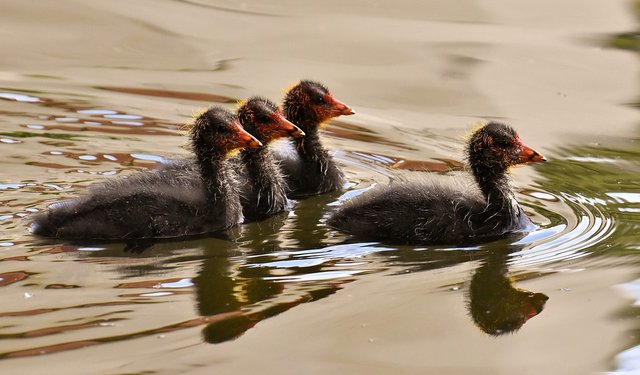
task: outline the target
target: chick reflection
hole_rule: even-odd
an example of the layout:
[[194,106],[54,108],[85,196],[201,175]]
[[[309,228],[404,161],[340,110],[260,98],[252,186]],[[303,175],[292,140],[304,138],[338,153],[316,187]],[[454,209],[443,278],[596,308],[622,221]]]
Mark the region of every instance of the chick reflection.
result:
[[210,322],[202,331],[204,340],[209,343],[220,343],[238,338],[257,323],[286,311],[302,303],[318,300],[334,293],[340,288],[339,284],[316,285],[312,289],[300,291],[291,290],[287,291],[288,295],[284,296],[285,284],[269,280],[270,272],[268,268],[256,267],[242,267],[242,264],[233,262],[227,256],[221,255],[205,260],[203,268],[193,280],[197,297],[197,305],[200,315],[208,317]]
[[508,253],[501,251],[492,251],[484,262],[482,266],[477,269],[471,280],[468,293],[468,306],[470,314],[474,322],[481,330],[490,335],[497,336],[517,330],[527,321],[542,311],[548,298],[545,294],[531,292],[515,288],[512,281],[507,276],[507,263]]
[[[202,332],[204,340],[209,343],[220,343],[238,338],[257,323],[286,311],[302,303],[318,300],[334,293],[340,288],[338,283],[316,284],[312,287],[305,286],[301,291],[290,285],[286,291],[287,284],[272,280],[273,270],[267,267],[255,267],[247,266],[247,259],[229,256],[235,252],[253,257],[268,256],[282,250],[282,241],[302,242],[302,239],[283,237],[283,226],[288,215],[277,215],[264,221],[247,224],[237,229],[232,237],[234,241],[226,242],[227,248],[218,243],[206,249],[207,254],[200,271],[193,281],[195,289],[199,314],[208,318],[209,322]],[[298,220],[287,220],[294,225],[298,225]],[[292,232],[297,233],[301,231],[297,227]]]
[[[275,283],[264,280],[261,269],[257,268],[249,269],[240,267],[240,262],[234,261],[229,252],[237,251],[235,241],[224,243],[228,246],[223,246],[219,243],[205,249],[207,256],[204,260],[201,270],[193,280],[197,299],[197,307],[200,315],[212,318],[212,322],[203,329],[204,340],[211,343],[218,343],[237,338],[260,320],[250,317],[247,313],[242,311],[242,307],[274,297],[281,291],[281,287]],[[255,231],[254,226],[247,226]],[[248,238],[254,238],[250,234]],[[214,319],[218,316],[222,319]]]

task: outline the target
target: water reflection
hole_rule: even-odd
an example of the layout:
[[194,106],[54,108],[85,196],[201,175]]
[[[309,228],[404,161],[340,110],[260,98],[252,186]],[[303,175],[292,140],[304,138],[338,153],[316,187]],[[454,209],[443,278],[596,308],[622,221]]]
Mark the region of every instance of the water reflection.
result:
[[[341,242],[329,246],[322,245],[326,228],[320,237],[312,230],[306,238],[297,223],[308,229],[311,224],[297,218],[304,218],[296,208],[295,214],[283,215],[239,228],[226,238],[204,238],[176,241],[148,242],[131,242],[125,245],[94,245],[99,251],[85,254],[85,260],[119,257],[137,259],[142,256],[151,261],[161,254],[174,253],[175,257],[158,262],[123,262],[127,266],[118,266],[118,271],[125,275],[144,275],[163,274],[167,268],[190,259],[200,260],[199,270],[193,279],[167,279],[121,284],[116,288],[155,288],[154,297],[174,294],[176,288],[193,289],[199,319],[174,325],[176,329],[187,328],[203,325],[202,334],[204,341],[214,344],[236,339],[259,322],[287,311],[299,305],[328,297],[342,288],[344,284],[369,273],[385,273],[392,277],[398,277],[409,272],[422,272],[449,267],[460,263],[475,262],[480,263],[470,280],[467,294],[468,304],[459,308],[466,308],[476,324],[486,333],[497,336],[518,329],[529,319],[541,312],[548,298],[545,294],[516,289],[508,276],[508,263],[512,254],[524,246],[511,244],[521,239],[516,237],[478,246],[461,248],[439,247],[422,249],[413,247],[390,247],[375,243],[361,243]],[[285,250],[283,243],[306,243],[305,250]],[[179,252],[197,246],[199,255],[186,255]],[[150,297],[151,293],[139,293],[128,297]],[[283,233],[284,227],[289,227],[291,237]],[[313,240],[316,248],[309,248]]]
[[515,288],[514,283],[508,276],[507,263],[510,251],[504,251],[507,249],[496,249],[489,252],[488,256],[476,270],[470,282],[468,292],[468,305],[469,313],[476,325],[485,333],[496,336],[516,331],[527,321],[541,312],[549,296],[542,293],[537,293]]
[[[332,276],[322,279],[312,275],[330,274],[326,267],[340,263],[351,269],[347,276],[357,274],[357,269],[379,272],[391,270],[394,275],[445,268],[456,264],[480,260],[479,265],[470,280],[467,293],[468,301],[466,307],[475,324],[488,334],[496,336],[517,330],[527,321],[542,311],[548,298],[545,294],[516,289],[508,275],[509,254],[522,247],[500,242],[475,248],[439,250],[422,250],[393,248],[372,246],[364,249],[358,244],[343,243],[317,250],[324,255],[320,258],[303,259],[311,254],[297,254],[299,259],[274,260],[274,254],[262,254],[261,261],[251,261],[260,256],[256,253],[244,263],[235,263],[218,248],[215,255],[206,259],[201,270],[193,281],[196,292],[199,314],[210,318],[219,317],[203,329],[204,340],[210,343],[218,343],[237,338],[260,321],[284,312],[300,304],[314,301],[328,296],[340,289],[342,283],[352,281],[347,278],[340,282]],[[365,255],[361,262],[347,264],[356,254]]]

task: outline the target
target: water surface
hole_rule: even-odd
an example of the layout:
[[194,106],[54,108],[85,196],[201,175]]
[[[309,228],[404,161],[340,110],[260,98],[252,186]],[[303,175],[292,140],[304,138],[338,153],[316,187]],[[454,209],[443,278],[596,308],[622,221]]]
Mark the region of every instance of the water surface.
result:
[[[613,37],[636,30],[632,12],[625,1],[545,3],[466,1],[454,4],[435,2],[328,2],[304,5],[282,1],[270,5],[228,2],[173,1],[127,4],[95,2],[4,2],[1,35],[6,58],[0,63],[0,289],[4,303],[0,311],[0,368],[25,373],[55,372],[74,373],[317,373],[574,374],[637,371],[638,258],[640,152],[637,111],[637,60],[631,52],[607,48]],[[28,233],[29,215],[84,191],[90,184],[152,168],[166,158],[186,156],[184,126],[198,110],[216,103],[233,109],[236,101],[258,93],[278,101],[287,85],[301,78],[320,80],[358,113],[329,123],[324,138],[350,179],[343,191],[298,201],[291,212],[217,235],[152,243],[77,243],[36,239]],[[504,120],[519,130],[524,140],[547,156],[549,163],[514,169],[517,198],[538,227],[534,232],[475,246],[395,246],[354,241],[323,224],[328,214],[344,201],[374,186],[427,173],[462,174],[464,137],[477,122],[489,119]]]

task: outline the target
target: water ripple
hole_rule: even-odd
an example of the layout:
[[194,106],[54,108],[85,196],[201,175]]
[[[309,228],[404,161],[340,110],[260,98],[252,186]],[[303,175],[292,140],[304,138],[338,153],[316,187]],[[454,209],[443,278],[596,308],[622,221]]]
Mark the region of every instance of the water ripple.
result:
[[566,222],[549,227],[535,230],[522,239],[514,243],[514,245],[526,245],[522,250],[512,253],[513,263],[523,267],[538,266],[548,263],[571,260],[583,257],[592,253],[596,247],[612,235],[615,229],[614,220],[604,207],[607,203],[601,199],[587,197],[581,194],[562,193],[559,198],[570,207],[575,217],[565,217]]

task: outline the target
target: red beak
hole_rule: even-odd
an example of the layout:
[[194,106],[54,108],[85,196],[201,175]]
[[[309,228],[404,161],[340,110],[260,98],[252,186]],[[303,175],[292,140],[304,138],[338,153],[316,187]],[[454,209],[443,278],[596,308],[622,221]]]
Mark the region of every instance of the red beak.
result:
[[353,110],[345,104],[334,98],[331,94],[326,94],[325,100],[330,104],[331,110],[331,114],[335,117],[342,115],[352,115],[356,113]]
[[521,150],[518,155],[522,163],[537,162],[545,162],[548,160],[544,156],[532,148],[527,145],[519,139],[515,142],[520,146]]
[[281,131],[294,138],[299,138],[304,136],[305,134],[301,129],[294,124],[289,121],[280,113],[276,113],[273,117],[274,117],[274,122],[277,129]]
[[232,125],[232,129],[235,133],[235,138],[236,144],[238,148],[257,148],[262,146],[262,143],[257,139],[245,130],[242,127],[237,119]]

